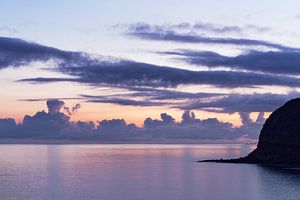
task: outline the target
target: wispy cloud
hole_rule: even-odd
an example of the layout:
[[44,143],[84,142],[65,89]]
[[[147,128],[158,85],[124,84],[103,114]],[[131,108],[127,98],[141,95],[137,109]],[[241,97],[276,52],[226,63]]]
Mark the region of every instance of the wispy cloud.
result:
[[[202,110],[212,112],[225,113],[248,112],[271,112],[283,104],[290,99],[300,97],[300,92],[291,92],[286,94],[264,93],[241,94],[235,93],[193,93],[163,90],[159,92],[149,90],[144,92],[134,92],[131,91],[127,93],[108,95],[81,95],[81,97],[86,99],[87,102],[102,103],[110,103],[119,105],[140,106],[162,106],[171,108],[175,108],[183,110]],[[135,100],[138,96],[139,100]]]
[[179,23],[166,23],[162,25],[156,25],[150,24],[143,22],[136,22],[138,23],[126,24],[118,24],[113,26],[114,29],[121,30],[137,32],[150,32],[148,31],[157,32],[169,32],[173,31],[180,32],[200,33],[221,34],[240,34],[250,32],[256,32],[260,33],[270,31],[270,27],[259,26],[251,24],[243,25],[245,26],[231,25],[225,25],[210,23],[201,22],[191,23],[187,22]]
[[223,97],[219,98],[212,99],[211,101],[202,101],[197,99],[193,100],[189,103],[186,104],[181,107],[183,109],[200,109],[208,111],[217,112],[227,113],[244,112],[272,112],[278,107],[284,104],[288,100],[294,98],[298,98],[300,95],[300,93],[296,92],[292,92],[287,94],[278,94],[266,93],[260,94],[256,93],[252,94],[234,94],[224,95]]
[[147,100],[136,100],[123,98],[111,97],[102,96],[104,97],[96,96],[98,97],[93,96],[85,95],[83,96],[87,98],[86,102],[99,103],[108,103],[120,105],[133,106],[141,106],[145,107],[150,106],[160,106],[169,105],[172,103],[168,102],[158,102]]
[[13,35],[16,34],[21,32],[15,28],[14,28],[10,26],[1,26],[0,28],[0,32],[2,32],[6,33],[10,35]]
[[[179,25],[174,27],[170,26],[164,26],[152,25],[144,23],[137,24],[129,24],[125,29],[124,34],[131,37],[147,40],[160,41],[167,41],[183,43],[192,43],[215,44],[229,45],[246,46],[260,46],[269,48],[273,49],[290,50],[299,50],[296,48],[294,48],[271,42],[260,40],[244,38],[222,37],[211,37],[204,34],[199,34],[196,32],[191,31],[189,32],[182,32],[178,30]],[[244,30],[239,27],[230,26],[226,26],[219,28],[214,27],[213,25],[207,24],[200,24],[199,27],[205,30],[209,30],[215,32],[223,33],[233,31],[233,30],[238,31]],[[197,24],[193,26],[197,28]],[[188,23],[186,26],[190,26]],[[182,25],[184,28],[185,24]]]

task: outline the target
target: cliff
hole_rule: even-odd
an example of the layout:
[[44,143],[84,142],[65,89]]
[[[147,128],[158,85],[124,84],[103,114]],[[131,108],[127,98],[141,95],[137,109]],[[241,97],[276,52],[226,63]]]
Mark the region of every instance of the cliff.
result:
[[244,163],[270,164],[287,165],[300,165],[300,97],[289,101],[272,113],[265,123],[260,133],[259,140],[258,144],[256,149],[247,156],[242,158],[226,160],[211,160],[207,162]]

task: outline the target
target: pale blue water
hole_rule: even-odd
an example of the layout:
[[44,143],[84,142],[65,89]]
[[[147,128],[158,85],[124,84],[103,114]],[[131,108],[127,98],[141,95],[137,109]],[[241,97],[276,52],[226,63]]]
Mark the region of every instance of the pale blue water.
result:
[[79,199],[86,200],[90,199],[109,200],[200,200],[279,200],[300,199],[300,170],[294,169],[287,169],[269,168],[256,165],[238,164],[197,163],[196,160],[225,157],[230,158],[245,155],[254,148],[247,145],[0,145],[0,200],[46,199],[53,200],[75,200]]

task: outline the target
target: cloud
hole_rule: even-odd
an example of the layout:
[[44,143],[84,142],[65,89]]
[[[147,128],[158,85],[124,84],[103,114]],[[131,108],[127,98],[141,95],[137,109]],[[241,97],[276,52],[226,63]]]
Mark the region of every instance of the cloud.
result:
[[124,97],[144,97],[149,100],[174,100],[193,99],[195,98],[200,99],[212,97],[215,97],[224,95],[224,93],[218,93],[210,92],[212,93],[204,92],[195,92],[197,93],[178,91],[179,90],[165,89],[158,88],[144,87],[139,87],[121,86],[120,89],[125,89],[129,91],[130,92],[121,95]]
[[243,124],[240,128],[234,128],[231,123],[226,123],[222,122],[215,118],[210,118],[202,120],[201,119],[197,119],[194,113],[188,110],[183,113],[181,121],[176,123],[173,118],[165,113],[161,113],[161,119],[154,119],[149,118],[145,119],[144,124],[144,133],[152,135],[152,138],[182,139],[237,139],[241,137],[245,137],[253,139],[257,139],[260,130],[262,126],[263,121],[257,122],[248,121],[247,125]]
[[82,54],[78,52],[73,52],[63,51],[56,48],[44,46],[39,44],[15,38],[0,37],[0,68],[13,67],[17,67],[28,64],[32,62],[39,61],[48,61],[52,59],[58,60],[69,61],[76,59],[78,57],[82,57]]
[[109,62],[105,61],[94,60],[89,63],[81,62],[75,66],[70,65],[67,63],[61,66],[58,70],[63,73],[73,76],[75,78],[46,78],[40,77],[20,80],[20,81],[27,82],[45,83],[52,82],[76,82],[94,85],[108,84],[113,85],[137,86],[160,87],[176,87],[180,85],[190,85],[194,84],[199,85],[214,85],[220,87],[225,87],[229,88],[238,87],[248,87],[266,85],[271,85],[295,87],[300,86],[300,79],[288,76],[267,74],[250,72],[222,71],[194,71],[168,67],[154,65],[150,64],[124,60],[120,61],[113,61]]
[[241,112],[239,113],[241,120],[241,121],[244,126],[251,123],[252,120],[251,119],[249,113]]
[[10,35],[16,34],[21,32],[15,28],[8,26],[1,26],[0,28],[0,32],[4,32],[9,34]]
[[79,136],[82,137],[87,137],[91,134],[95,127],[92,122],[78,122],[74,123],[70,121],[70,117],[63,113],[62,111],[65,105],[63,101],[56,99],[47,100],[48,112],[44,111],[38,111],[34,116],[25,115],[22,123],[17,126],[14,119],[0,119],[0,136],[8,138],[45,138],[43,139],[52,138],[75,138]]
[[60,111],[65,104],[64,102],[57,99],[52,99],[47,101],[48,112],[51,113],[56,113],[60,112]]
[[26,115],[23,120],[22,126],[21,127],[23,136],[26,137],[40,137],[44,138],[51,137],[57,137],[63,134],[65,129],[67,129],[72,126],[71,125],[70,121],[68,116],[61,112],[60,111],[62,107],[65,104],[62,102],[57,100],[57,104],[53,103],[55,101],[49,103],[49,101],[47,102],[48,108],[48,112],[43,111],[39,112],[38,112],[33,116]]
[[105,97],[101,98],[97,97],[98,98],[92,98],[87,100],[87,102],[98,103],[110,103],[119,105],[132,106],[144,106],[142,107],[149,106],[157,106],[170,105],[170,103],[164,102],[156,102],[145,100],[136,100],[120,98],[110,98]]
[[195,93],[189,92],[185,92],[169,89],[164,89],[148,87],[122,86],[118,87],[119,89],[126,90],[120,94],[119,93],[107,95],[89,95],[81,94],[79,99],[94,100],[111,99],[123,97],[121,98],[134,98],[138,97],[144,98],[149,101],[156,100],[176,100],[193,99],[198,98],[196,99],[201,99],[226,95],[225,93],[217,93],[199,92]]
[[20,81],[44,83],[53,82],[76,82],[80,83],[100,86],[104,84],[116,87],[122,85],[126,86],[171,87],[176,87],[180,85],[211,85],[230,88],[237,87],[249,87],[265,85],[272,85],[294,87],[300,86],[300,80],[294,77],[259,73],[249,72],[225,71],[195,71],[169,67],[120,59],[93,57],[87,54],[76,52],[59,50],[59,49],[28,42],[20,39],[0,37],[0,68],[12,66],[16,67],[24,65],[34,61],[41,61],[56,60],[56,66],[50,70],[55,70],[61,73],[72,76],[69,78],[53,78],[41,77],[25,79]]
[[245,70],[261,72],[279,74],[300,74],[300,51],[290,51],[286,50],[282,51],[268,51],[264,52],[260,51],[249,51],[243,54],[233,57],[221,55],[215,52],[209,51],[195,51],[183,50],[181,51],[175,51],[163,52],[161,53],[172,55],[176,55],[184,58],[182,59],[188,63],[197,65],[206,66],[211,68],[220,67],[228,67],[235,70]]
[[193,99],[207,99],[224,95],[227,95],[223,93],[194,93],[184,92],[173,90],[153,88],[137,87],[126,87],[122,86],[119,88],[129,90],[127,91],[123,91],[119,93],[107,95],[89,95],[81,94],[81,99],[85,99],[86,102],[99,103],[110,103],[119,105],[138,106],[176,106],[180,102]]
[[19,99],[19,101],[32,102],[39,102],[41,101],[46,102],[44,101],[48,102],[46,101],[55,99],[64,100],[82,100],[82,98],[78,97],[62,97],[60,98],[33,98],[23,99]]
[[147,128],[154,128],[167,126],[171,126],[175,125],[175,119],[171,116],[166,113],[161,113],[160,118],[161,116],[161,120],[154,120],[150,118],[145,119],[144,123],[144,127]]
[[283,104],[288,100],[294,98],[298,98],[300,95],[300,93],[296,92],[290,92],[292,93],[284,94],[263,93],[261,94],[257,93],[251,94],[233,94],[225,95],[220,98],[216,98],[210,101],[203,101],[195,99],[179,108],[184,109],[188,109],[192,110],[195,109],[199,109],[214,112],[228,113],[243,112],[271,112],[275,110],[275,109]]
[[[299,92],[291,92],[286,94],[266,93],[239,94],[237,93],[193,93],[174,91],[159,89],[148,89],[144,88],[144,92],[132,92],[113,95],[104,96],[82,95],[88,102],[111,103],[119,105],[140,106],[163,106],[171,108],[175,108],[185,110],[201,110],[218,113],[230,113],[243,112],[247,113],[252,112],[271,112],[288,100],[294,98],[298,98],[300,94]],[[137,101],[131,99],[137,97],[142,99]],[[116,97],[117,96],[122,96],[122,98]],[[129,89],[134,90],[134,87]]]
[[76,112],[81,108],[81,104],[77,103],[75,106],[71,107],[64,106],[63,108],[66,113],[70,116],[74,114]]
[[[163,89],[147,87],[120,86],[121,91],[106,95],[91,95],[81,94],[79,98],[71,98],[74,99],[79,99],[84,102],[101,103],[105,103],[129,106],[160,106],[185,110],[202,110],[217,113],[232,113],[267,112],[271,112],[288,100],[294,98],[300,98],[300,92],[294,91],[285,94],[271,93],[252,93],[248,94],[230,93],[209,93],[203,92],[197,93],[177,91],[170,89]],[[80,104],[78,104],[72,107],[68,107],[67,113],[71,116],[73,107],[73,109]],[[30,101],[42,101],[42,99],[30,99]],[[44,99],[48,101],[52,99]]]
[[143,127],[138,127],[134,124],[127,124],[124,119],[101,120],[96,126],[93,122],[71,122],[69,116],[63,113],[62,109],[65,103],[59,99],[47,100],[48,112],[40,111],[32,116],[26,115],[21,124],[16,124],[15,119],[0,119],[0,138],[32,138],[55,139],[78,139],[91,140],[114,141],[148,141],[155,140],[166,141],[169,139],[183,140],[208,139],[212,139],[224,140],[222,139],[236,140],[241,137],[257,138],[259,128],[261,128],[263,122],[260,115],[259,120],[253,122],[249,120],[244,120],[245,124],[239,128],[235,128],[231,123],[224,123],[215,118],[202,119],[197,119],[194,113],[190,111],[184,111],[181,122],[176,122],[172,116],[166,113],[161,114],[161,119],[153,119],[149,118],[145,119]]
[[251,112],[245,113],[247,112],[240,112],[239,114],[242,122],[242,126],[234,130],[234,134],[239,134],[243,136],[241,137],[247,138],[256,139],[259,137],[259,133],[262,127],[262,125],[265,121],[264,114],[264,112],[260,112],[257,117],[255,121],[253,121],[250,117]]
[[244,26],[230,25],[224,25],[209,23],[200,22],[194,23],[190,23],[186,22],[174,24],[174,23],[167,24],[161,25],[153,25],[141,22],[137,22],[139,23],[125,24],[119,24],[112,27],[115,29],[119,29],[124,30],[128,32],[169,32],[173,31],[182,32],[189,32],[191,33],[200,32],[204,33],[223,34],[233,33],[240,34],[247,32],[256,32],[260,33],[265,32],[270,30],[270,28],[266,27],[249,24]]
[[133,124],[127,124],[124,119],[113,119],[111,120],[104,120],[100,121],[95,133],[95,137],[98,138],[106,140],[126,140],[124,141],[131,139],[139,139],[138,134],[137,136],[138,130],[137,125]]
[[16,123],[15,119],[9,118],[5,118],[7,119],[0,119],[0,136],[5,137],[15,137],[16,134],[18,130],[18,127]]
[[241,33],[243,30],[243,28],[238,26],[223,26],[210,23],[205,23],[199,22],[192,25],[191,24],[192,29],[196,29],[205,31],[215,33]]
[[[261,40],[249,39],[242,38],[220,37],[209,37],[202,34],[195,34],[193,31],[189,32],[183,32],[178,31],[178,27],[172,27],[152,25],[143,23],[128,25],[125,30],[124,34],[129,36],[141,39],[159,41],[169,41],[183,43],[192,43],[215,44],[231,45],[244,46],[263,46],[263,47],[279,49],[283,50],[297,50],[299,49],[289,47],[279,44]],[[214,26],[207,24],[199,24],[198,26],[203,29],[222,33],[226,32],[241,30],[239,27],[231,27],[215,28]]]

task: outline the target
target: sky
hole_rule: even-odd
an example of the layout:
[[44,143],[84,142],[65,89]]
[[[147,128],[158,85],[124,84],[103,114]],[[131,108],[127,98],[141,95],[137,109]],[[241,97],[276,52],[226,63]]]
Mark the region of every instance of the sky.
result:
[[[0,133],[4,137],[42,137],[59,136],[69,137],[75,131],[81,138],[83,134],[102,135],[123,130],[123,135],[115,137],[121,139],[138,134],[139,139],[167,138],[186,139],[256,139],[264,121],[274,110],[288,100],[299,97],[300,75],[300,32],[297,28],[300,24],[299,0],[238,1],[234,0],[220,1],[178,0],[153,1],[143,0],[139,1],[125,0],[98,1],[94,0],[79,1],[59,0],[44,1],[30,0],[26,1],[0,0],[0,81],[1,87],[0,100]],[[50,132],[40,136],[41,128],[49,125]],[[51,102],[59,107],[54,111],[48,106]],[[158,131],[163,133],[159,136],[155,136]],[[26,126],[33,123],[36,127]],[[61,123],[65,126],[53,125]],[[175,132],[170,137],[169,132]],[[186,124],[187,116],[190,121]],[[111,137],[101,136],[106,139]]]

